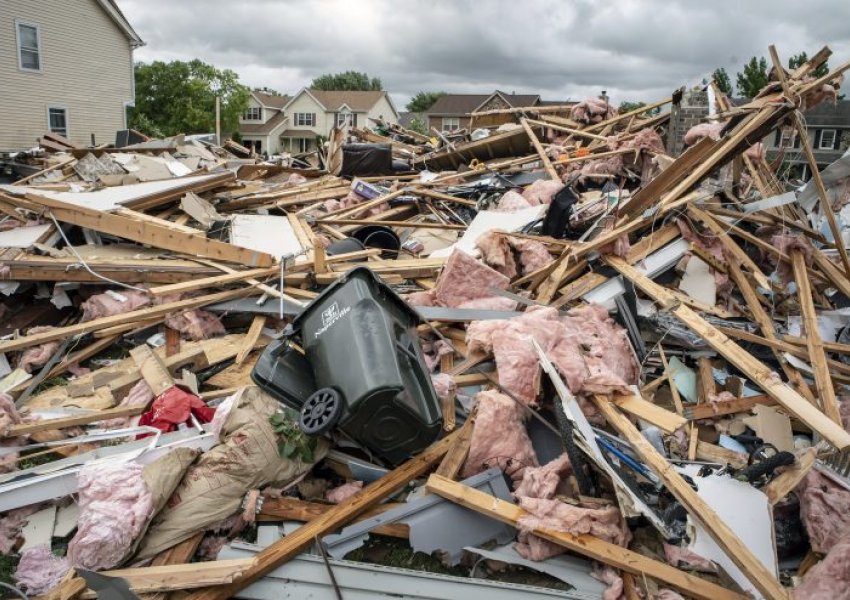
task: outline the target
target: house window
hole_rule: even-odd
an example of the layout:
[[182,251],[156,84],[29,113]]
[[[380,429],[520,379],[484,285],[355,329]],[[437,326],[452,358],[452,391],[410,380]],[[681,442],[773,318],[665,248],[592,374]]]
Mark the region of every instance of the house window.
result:
[[800,148],[800,139],[795,129],[788,127],[784,127],[781,131],[777,131],[775,142],[775,145],[782,148],[787,148],[791,147],[796,148]]
[[316,127],[316,113],[294,113],[295,126],[303,126]]
[[336,126],[339,128],[343,128],[347,126],[353,127],[357,127],[357,115],[353,113],[347,112],[340,112],[336,114]]
[[50,133],[55,133],[64,137],[68,137],[68,128],[67,109],[60,107],[48,107],[48,125]]
[[442,131],[455,131],[460,129],[459,118],[455,117],[450,118],[444,117],[442,120]]
[[826,129],[821,131],[819,149],[830,150],[834,149],[835,145],[836,135],[836,130],[832,129]]
[[40,37],[39,28],[37,25],[16,21],[19,67],[21,70],[39,72],[41,71],[40,51]]
[[247,111],[243,115],[243,120],[255,120],[259,121],[262,120],[262,111],[261,107],[249,107]]

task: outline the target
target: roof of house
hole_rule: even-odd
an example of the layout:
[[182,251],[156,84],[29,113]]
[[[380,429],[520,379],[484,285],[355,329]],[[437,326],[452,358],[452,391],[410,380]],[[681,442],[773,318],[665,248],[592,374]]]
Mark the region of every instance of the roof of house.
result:
[[808,127],[817,126],[823,127],[827,126],[850,127],[850,100],[839,100],[834,106],[831,101],[827,100],[803,113],[805,123]]
[[280,137],[291,138],[312,138],[316,137],[316,133],[312,130],[298,129],[285,129],[280,135]]
[[541,98],[536,94],[510,94],[497,90],[490,94],[447,94],[439,98],[426,113],[430,115],[463,116],[472,113],[494,95],[499,94],[512,108],[535,105]]
[[291,98],[286,95],[277,95],[259,91],[253,91],[252,93],[263,106],[269,107],[281,110]]
[[244,135],[267,135],[283,124],[288,119],[283,112],[279,112],[266,122],[261,124],[240,124],[239,129],[240,133]]
[[387,93],[383,91],[330,91],[309,89],[308,92],[321,104],[329,111],[337,111],[345,105],[349,107],[353,112],[367,112]]
[[131,25],[115,1],[116,0],[96,0],[103,9],[113,20],[116,24],[125,34],[130,41],[133,47],[140,47],[145,45],[145,43]]

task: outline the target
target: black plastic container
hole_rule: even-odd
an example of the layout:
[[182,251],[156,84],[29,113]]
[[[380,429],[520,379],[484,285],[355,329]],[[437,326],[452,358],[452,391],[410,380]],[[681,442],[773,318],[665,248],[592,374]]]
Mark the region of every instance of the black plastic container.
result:
[[357,267],[330,286],[294,319],[292,340],[304,350],[303,355],[284,341],[268,347],[252,370],[252,380],[293,409],[301,411],[301,428],[309,434],[320,434],[335,426],[372,452],[395,465],[418,453],[438,438],[443,427],[440,404],[427,371],[416,331],[420,317],[366,267]]

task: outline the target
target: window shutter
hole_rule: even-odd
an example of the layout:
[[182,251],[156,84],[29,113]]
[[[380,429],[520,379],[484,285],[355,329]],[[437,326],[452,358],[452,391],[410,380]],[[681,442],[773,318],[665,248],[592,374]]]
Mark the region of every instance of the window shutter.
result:
[[822,134],[822,130],[816,130],[814,136],[814,143],[813,145],[815,149],[819,149],[821,140]]

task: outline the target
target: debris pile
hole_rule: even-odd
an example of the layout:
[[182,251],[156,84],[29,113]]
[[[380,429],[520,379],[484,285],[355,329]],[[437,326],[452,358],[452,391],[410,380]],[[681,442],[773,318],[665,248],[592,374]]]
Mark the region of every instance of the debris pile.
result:
[[[369,594],[425,597],[400,581],[418,578],[431,597],[495,594],[585,598],[799,599],[849,598],[850,430],[850,266],[842,217],[850,173],[847,155],[820,173],[808,141],[802,141],[813,177],[802,189],[781,181],[758,144],[778,130],[793,130],[807,140],[799,112],[835,92],[849,63],[817,79],[812,74],[831,54],[826,48],[794,71],[783,70],[772,47],[773,81],[757,99],[734,107],[720,93],[707,121],[685,133],[686,151],[668,157],[672,111],[682,94],[622,115],[598,98],[567,107],[514,109],[477,114],[475,131],[429,137],[381,122],[373,129],[336,130],[312,163],[267,164],[233,142],[221,147],[187,139],[149,140],[121,148],[70,148],[51,138],[42,171],[0,189],[2,327],[0,343],[0,552],[18,565],[14,583],[31,596],[79,598],[123,588],[148,599],[183,592],[194,598],[265,597],[284,587],[296,598],[334,587],[338,597],[370,575]],[[449,576],[386,568],[381,543],[433,556]]]

